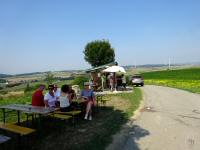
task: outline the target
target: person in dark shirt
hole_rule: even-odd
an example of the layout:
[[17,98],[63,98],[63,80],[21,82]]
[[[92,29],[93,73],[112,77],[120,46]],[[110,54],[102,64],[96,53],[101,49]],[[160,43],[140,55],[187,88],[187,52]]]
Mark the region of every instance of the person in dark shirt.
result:
[[32,105],[35,106],[45,106],[44,102],[44,98],[43,91],[45,89],[45,85],[40,85],[38,89],[33,93],[32,98]]

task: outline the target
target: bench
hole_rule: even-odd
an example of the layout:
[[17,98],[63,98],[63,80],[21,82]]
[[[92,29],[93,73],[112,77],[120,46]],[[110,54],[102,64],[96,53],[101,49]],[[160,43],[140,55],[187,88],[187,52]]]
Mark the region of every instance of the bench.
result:
[[60,114],[73,116],[78,115],[82,112],[78,110],[76,111],[72,111],[66,112],[56,111],[55,114]]
[[68,120],[72,118],[72,116],[60,114],[54,114],[53,117],[56,118],[61,119]]
[[73,118],[72,122],[74,126],[75,124],[75,116],[81,114],[81,111],[79,110],[74,111],[64,112],[59,111],[55,111],[55,115],[58,114],[56,115],[60,114],[65,115],[69,115],[73,117],[72,120]]
[[110,99],[104,97],[104,98],[101,99],[101,103],[105,106],[107,101],[110,101]]
[[107,101],[111,100],[107,97],[105,96],[97,96],[97,105],[100,101],[101,105],[105,106]]
[[0,122],[0,129],[1,129],[15,133],[22,135],[22,136],[30,134],[33,132],[35,132],[35,129],[33,129],[25,127],[19,126],[14,124],[4,123]]

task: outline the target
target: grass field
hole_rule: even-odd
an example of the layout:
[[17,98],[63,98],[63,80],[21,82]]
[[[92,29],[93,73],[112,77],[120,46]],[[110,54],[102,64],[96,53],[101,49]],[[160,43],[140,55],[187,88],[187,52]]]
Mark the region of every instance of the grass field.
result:
[[142,73],[143,76],[145,80],[145,84],[151,84],[156,85],[167,86],[181,89],[196,93],[200,93],[200,68],[189,68],[189,69],[171,70],[159,71]]
[[[95,113],[92,121],[87,121],[80,119],[78,123],[75,128],[70,125],[69,126],[69,122],[58,121],[52,120],[43,120],[43,126],[44,130],[43,131],[44,133],[38,142],[38,138],[34,137],[30,137],[32,142],[30,150],[33,149],[41,150],[58,149],[62,150],[66,149],[71,150],[71,149],[76,150],[82,150],[80,149],[89,150],[104,150],[107,145],[112,142],[112,136],[119,131],[124,123],[126,123],[133,114],[133,113],[138,107],[142,98],[142,94],[140,88],[135,88],[133,92],[114,95],[108,95],[109,102],[108,100],[105,107],[100,107],[98,112]],[[23,103],[30,102],[30,98],[29,96],[25,98],[18,100],[18,103]],[[11,117],[8,121],[15,122],[17,117],[13,118],[14,114],[13,113]],[[11,100],[6,102],[13,103],[11,102],[17,103]],[[0,116],[1,121],[3,116]]]

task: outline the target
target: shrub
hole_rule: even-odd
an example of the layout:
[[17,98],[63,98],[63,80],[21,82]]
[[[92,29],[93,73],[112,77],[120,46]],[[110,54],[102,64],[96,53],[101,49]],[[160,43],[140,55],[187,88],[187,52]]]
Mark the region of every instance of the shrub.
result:
[[72,83],[72,84],[76,85],[80,85],[79,86],[82,90],[84,87],[84,82],[88,82],[89,81],[89,77],[85,75],[86,76],[79,76],[75,77],[75,78]]
[[23,83],[11,83],[13,84],[9,84],[5,86],[8,87],[8,88],[18,86],[22,84]]
[[35,84],[31,86],[30,86],[29,82],[24,90],[24,93],[30,93],[36,90],[41,84],[37,83],[39,84]]

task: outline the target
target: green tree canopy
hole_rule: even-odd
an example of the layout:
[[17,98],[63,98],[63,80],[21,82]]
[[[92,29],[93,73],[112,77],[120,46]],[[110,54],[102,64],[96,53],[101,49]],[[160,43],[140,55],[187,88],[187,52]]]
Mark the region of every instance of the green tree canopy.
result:
[[53,74],[51,73],[53,72],[47,72],[45,77],[45,81],[46,81],[48,85],[53,83],[53,82],[55,79]]
[[109,42],[110,41],[102,40],[97,40],[95,41],[90,42],[85,46],[85,50],[83,52],[85,55],[85,60],[89,63],[94,67],[95,67],[109,63],[114,62],[115,60],[115,54],[114,50],[111,46]]

